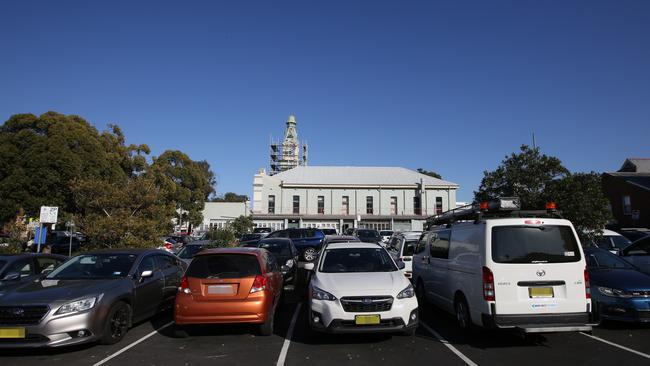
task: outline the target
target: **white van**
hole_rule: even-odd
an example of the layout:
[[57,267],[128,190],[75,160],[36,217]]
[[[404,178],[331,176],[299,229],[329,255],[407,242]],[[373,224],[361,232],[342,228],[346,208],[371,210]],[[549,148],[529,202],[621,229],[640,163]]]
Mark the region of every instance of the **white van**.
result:
[[393,234],[386,248],[391,256],[397,261],[401,261],[405,264],[405,268],[402,270],[407,278],[412,278],[412,258],[415,247],[422,233],[418,231],[411,231],[407,232],[401,232]]
[[578,237],[572,224],[553,213],[522,211],[500,204],[482,206],[483,211],[475,207],[434,217],[430,223],[444,225],[432,227],[421,235],[413,257],[413,280],[418,296],[455,315],[459,326],[468,331],[473,325],[488,328],[516,328],[528,333],[568,331],[591,331],[591,303],[586,263]]

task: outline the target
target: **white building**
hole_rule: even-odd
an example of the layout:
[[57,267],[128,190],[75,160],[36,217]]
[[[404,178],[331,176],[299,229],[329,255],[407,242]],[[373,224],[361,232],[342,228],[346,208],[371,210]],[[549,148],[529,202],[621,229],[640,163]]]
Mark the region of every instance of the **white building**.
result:
[[353,227],[401,230],[421,230],[426,217],[455,207],[457,184],[428,176],[409,169],[397,167],[306,166],[305,166],[300,166],[269,177],[263,169],[254,176],[253,191],[253,219],[257,226],[278,229],[290,227],[314,227],[343,229]]
[[227,226],[229,222],[242,215],[246,216],[250,214],[249,209],[249,202],[205,202],[205,206],[202,212],[203,216],[203,223],[195,227],[195,230],[200,231],[207,231],[214,227],[219,228],[223,228]]

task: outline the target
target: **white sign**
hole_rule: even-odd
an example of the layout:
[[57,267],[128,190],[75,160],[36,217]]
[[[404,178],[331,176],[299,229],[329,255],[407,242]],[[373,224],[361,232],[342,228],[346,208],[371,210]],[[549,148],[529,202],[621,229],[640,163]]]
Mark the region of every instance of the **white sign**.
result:
[[40,216],[40,220],[38,220],[42,223],[55,223],[57,222],[58,212],[58,207],[55,207],[41,206]]

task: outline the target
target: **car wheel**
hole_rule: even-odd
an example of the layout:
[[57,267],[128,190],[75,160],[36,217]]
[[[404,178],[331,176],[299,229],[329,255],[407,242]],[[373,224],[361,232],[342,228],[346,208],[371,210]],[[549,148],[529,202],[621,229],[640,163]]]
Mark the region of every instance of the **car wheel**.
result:
[[274,312],[272,309],[265,323],[260,324],[259,329],[259,334],[262,336],[269,336],[273,333],[274,319]]
[[461,330],[466,333],[470,331],[472,326],[471,316],[470,315],[469,308],[466,301],[463,297],[459,297],[455,302],[454,306],[455,310],[456,320],[458,325]]
[[317,253],[316,249],[312,247],[307,247],[303,252],[303,256],[305,260],[309,262],[313,261],[316,257]]
[[131,320],[131,307],[124,302],[121,301],[114,304],[109,311],[106,319],[102,336],[100,343],[103,344],[114,344],[122,340],[128,331]]

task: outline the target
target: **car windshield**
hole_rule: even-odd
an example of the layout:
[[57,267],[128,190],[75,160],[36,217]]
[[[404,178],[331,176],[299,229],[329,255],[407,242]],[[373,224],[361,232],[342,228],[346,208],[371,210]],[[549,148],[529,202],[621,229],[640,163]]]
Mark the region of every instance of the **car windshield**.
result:
[[289,243],[285,241],[262,241],[259,245],[259,247],[267,250],[276,256],[281,257],[291,257],[291,251]]
[[104,253],[100,254],[85,254],[74,257],[66,262],[46,276],[47,279],[95,279],[122,278],[127,276],[138,255],[134,254],[125,254]]
[[358,237],[371,238],[377,238],[379,237],[379,233],[377,231],[373,230],[359,230],[357,231],[357,235]]
[[650,238],[645,238],[637,241],[632,244],[625,249],[625,255],[632,256],[641,256],[650,255]]
[[627,238],[623,236],[611,236],[611,239],[613,243],[613,246],[621,250],[626,248],[633,243]]
[[496,226],[492,228],[492,258],[494,262],[501,263],[557,263],[576,262],[581,259],[577,241],[570,226],[550,225],[535,226],[523,225],[521,226]]
[[321,266],[320,271],[326,273],[372,272],[383,272],[396,271],[397,268],[387,252],[381,248],[347,248],[343,249],[330,249],[325,251]]
[[186,275],[190,277],[207,279],[226,278],[241,278],[255,276],[261,274],[258,260],[255,255],[241,254],[214,254],[210,255],[201,255],[194,258],[187,270]]
[[590,268],[611,269],[634,269],[634,267],[624,260],[613,254],[607,251],[603,250],[593,251],[594,252],[585,253],[587,264]]
[[196,254],[207,247],[207,245],[186,245],[178,254],[177,256],[182,259],[189,259],[193,258]]

